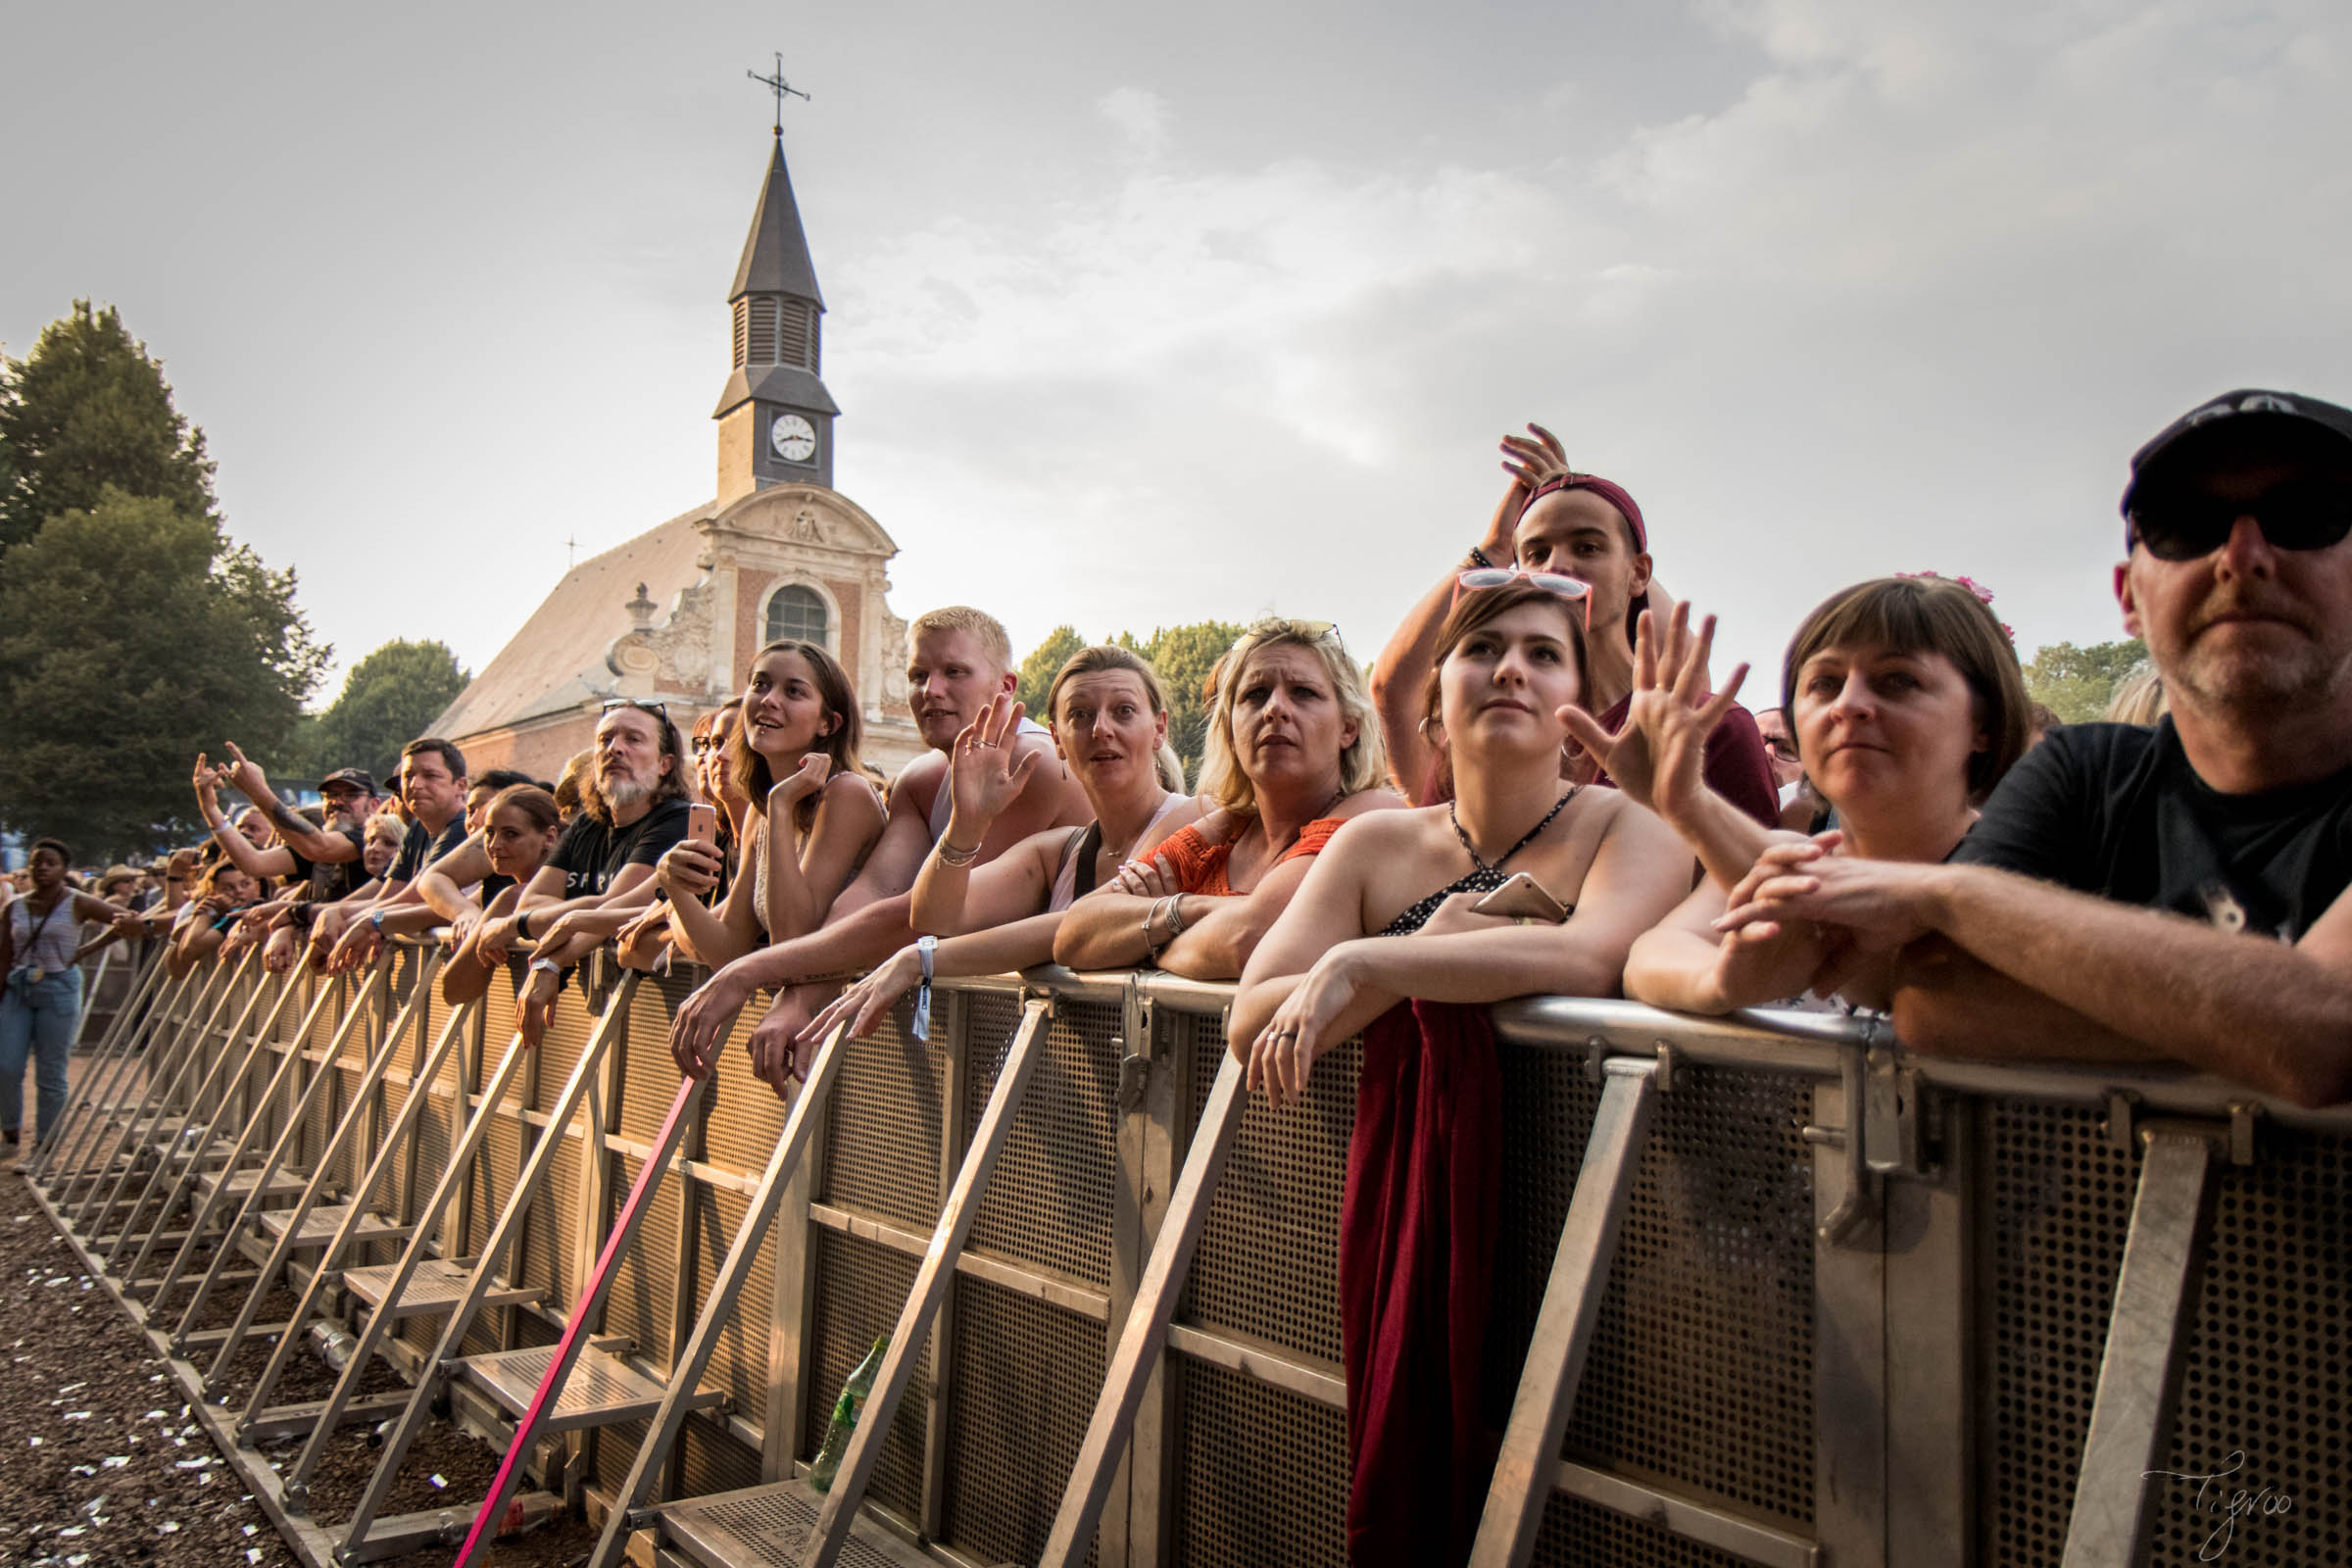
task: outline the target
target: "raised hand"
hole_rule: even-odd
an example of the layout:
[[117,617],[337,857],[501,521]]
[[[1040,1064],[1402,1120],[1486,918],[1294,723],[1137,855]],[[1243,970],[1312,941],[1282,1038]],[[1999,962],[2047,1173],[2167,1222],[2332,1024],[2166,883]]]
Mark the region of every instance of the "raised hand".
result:
[[224,743],[233,760],[233,764],[226,775],[248,799],[258,804],[271,798],[271,791],[262,767],[246,757],[234,741]]
[[821,791],[832,771],[832,759],[824,752],[807,754],[795,771],[777,780],[770,788],[766,805],[771,817],[806,798]]
[[208,823],[219,810],[217,796],[219,771],[208,764],[208,755],[200,753],[196,760],[191,783]]
[[965,831],[980,835],[1021,795],[1041,754],[1017,748],[1018,726],[1026,708],[1002,693],[959,734],[953,749],[951,784],[955,822]]
[[1706,614],[1694,636],[1690,625],[1690,607],[1687,602],[1676,604],[1661,635],[1651,612],[1645,610],[1637,621],[1635,681],[1627,721],[1613,736],[1580,706],[1568,705],[1555,711],[1571,736],[1628,796],[1673,823],[1705,794],[1704,758],[1706,743],[1733,706],[1749,668],[1744,662],[1735,668],[1721,691],[1710,691],[1709,662],[1717,618]]
[[1526,427],[1530,435],[1505,434],[1500,440],[1501,466],[1512,475],[1518,484],[1531,492],[1545,482],[1570,470],[1562,443],[1550,431],[1531,421]]

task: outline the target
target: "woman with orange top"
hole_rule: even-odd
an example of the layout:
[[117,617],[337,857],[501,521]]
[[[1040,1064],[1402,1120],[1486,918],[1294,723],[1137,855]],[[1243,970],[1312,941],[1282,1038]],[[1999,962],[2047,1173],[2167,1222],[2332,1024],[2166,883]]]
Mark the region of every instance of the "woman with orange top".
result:
[[1072,906],[1055,938],[1054,959],[1077,969],[1124,968],[1154,961],[1171,972],[1199,979],[1234,979],[1300,885],[1314,857],[1342,823],[1366,811],[1403,806],[1403,800],[1380,783],[1386,773],[1380,732],[1362,673],[1333,626],[1271,617],[1252,626],[1220,661],[1200,783],[1200,799],[1210,809],[1200,821],[1170,836],[1150,858],[1123,866],[1115,885]]

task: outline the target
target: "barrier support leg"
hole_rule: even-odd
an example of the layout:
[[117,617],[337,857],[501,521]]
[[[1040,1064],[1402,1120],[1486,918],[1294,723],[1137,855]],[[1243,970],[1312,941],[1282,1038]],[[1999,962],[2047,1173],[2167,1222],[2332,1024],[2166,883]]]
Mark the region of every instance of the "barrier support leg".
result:
[[471,1568],[485,1552],[517,1484],[539,1426],[558,1399],[564,1384],[598,1324],[619,1259],[633,1242],[654,1196],[712,1080],[707,1077],[683,1079],[620,1211],[615,1218],[582,1295],[567,1317],[565,1328],[528,1408],[517,1422],[499,1471],[452,1568]]
[[[379,1303],[362,1327],[350,1360],[324,1405],[308,1441],[286,1473],[285,1494],[289,1507],[308,1509],[308,1479],[341,1418],[371,1356],[398,1320],[398,1303],[431,1250],[434,1230],[466,1179],[466,1173],[494,1122],[500,1101],[520,1070],[526,1055],[519,1035],[514,1035],[479,1093],[479,1102],[454,1144],[442,1176],[423,1208],[416,1213],[415,1227],[385,1286]],[[444,1244],[444,1254],[453,1256],[460,1249],[454,1244]],[[453,1234],[463,1237],[464,1229],[453,1225]]]
[[1470,1560],[1472,1568],[1524,1568],[1532,1556],[1558,1467],[1559,1452],[1573,1409],[1653,1108],[1655,1061],[1612,1058],[1603,1063],[1605,1084],[1547,1283]]
[[[336,1155],[357,1138],[374,1095],[390,1067],[402,1038],[408,1034],[429,1003],[442,955],[437,946],[423,951],[411,992],[370,1056],[339,1122],[319,1152],[303,1194],[285,1219],[283,1228],[203,1382],[209,1396],[214,1392],[253,1326],[261,1304],[293,1252],[301,1249],[303,1228],[325,1187]],[[266,1186],[256,1184],[253,1212],[258,1216]],[[420,1063],[425,1052],[420,1029],[416,1054]],[[332,1074],[333,1061],[322,1065],[321,1081]],[[354,1200],[352,1212],[364,1219],[358,1200]],[[224,1258],[230,1249],[224,1246],[220,1255]]]
[[[174,1352],[185,1354],[188,1335],[236,1250],[235,1241],[262,1211],[270,1181],[302,1135],[313,1105],[337,1076],[335,1066],[345,1041],[366,1017],[366,1009],[357,1004],[358,986],[352,987],[343,1015],[318,1067],[293,1104],[258,1174],[254,1186],[238,1203],[216,1249],[215,1255],[172,1333]],[[388,952],[368,974],[369,984],[390,960]],[[299,1039],[290,1051],[289,1061],[302,1061],[304,1054]],[[322,1152],[317,1169],[323,1172],[329,1151]],[[333,994],[334,986],[321,987],[321,997]]]
[[313,1311],[334,1282],[355,1236],[362,1228],[378,1185],[407,1145],[410,1133],[428,1098],[426,1090],[461,1044],[475,1004],[469,1002],[453,1010],[444,1020],[439,1035],[413,1074],[402,1108],[385,1131],[374,1157],[348,1198],[348,1209],[322,1253],[287,1325],[251,1393],[239,1422],[240,1431],[249,1429],[268,1405],[269,1396],[290,1361]]
[[846,1052],[846,1022],[825,1040],[791,1106],[786,1123],[677,1364],[671,1370],[669,1387],[616,1496],[586,1568],[615,1568],[626,1548],[630,1512],[644,1500],[656,1469],[662,1465],[681,1430],[694,1393],[724,1332],[732,1323],[734,1308],[793,1175],[821,1123],[840,1056]]
[[549,1113],[546,1125],[519,1173],[515,1191],[500,1213],[468,1281],[466,1293],[453,1311],[391,1435],[385,1441],[377,1465],[347,1525],[335,1555],[344,1563],[360,1561],[368,1535],[413,1442],[479,1312],[493,1277],[519,1229],[606,1052],[623,1027],[642,975],[626,972]]
[[1025,1004],[1022,1021],[998,1076],[931,1239],[870,1394],[811,1532],[803,1559],[806,1568],[833,1568],[849,1541],[852,1524],[936,1314],[947,1294],[959,1255],[975,1220],[978,1200],[1006,1140],[1035,1068],[1052,1004],[1034,999]]
[[2127,1568],[2145,1560],[2156,1510],[2149,1471],[2161,1462],[2169,1429],[2180,1349],[2210,1218],[2216,1136],[2202,1129],[2156,1121],[2139,1129],[2144,1152],[2062,1562],[2064,1568]]
[[1170,1196],[1166,1215],[1142,1273],[1132,1309],[1110,1361],[1108,1373],[1079,1450],[1079,1456],[1040,1560],[1040,1568],[1070,1568],[1086,1559],[1150,1378],[1159,1360],[1192,1259],[1209,1215],[1209,1203],[1247,1108],[1243,1064],[1226,1051]]
[[[303,1059],[303,1046],[335,993],[333,985],[318,986],[303,1020],[260,1097],[261,1109],[247,1116],[241,1123],[224,1167],[224,1179],[207,1193],[191,1218],[189,1228],[150,1300],[151,1307],[160,1305],[175,1287],[194,1252],[208,1233],[213,1220],[229,1203],[241,1204],[225,1176],[236,1170],[260,1138],[269,1113],[291,1075],[298,1071]],[[267,1187],[267,1176],[257,1174],[256,1193]],[[260,1050],[270,1049],[266,1036],[260,1043]]]

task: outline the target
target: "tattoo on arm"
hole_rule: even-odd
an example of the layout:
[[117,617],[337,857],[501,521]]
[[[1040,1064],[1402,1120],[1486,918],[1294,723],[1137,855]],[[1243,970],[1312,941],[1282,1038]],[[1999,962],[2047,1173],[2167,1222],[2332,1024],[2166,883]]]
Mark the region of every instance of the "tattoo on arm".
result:
[[273,793],[260,804],[266,817],[290,839],[307,836],[313,831],[312,826]]

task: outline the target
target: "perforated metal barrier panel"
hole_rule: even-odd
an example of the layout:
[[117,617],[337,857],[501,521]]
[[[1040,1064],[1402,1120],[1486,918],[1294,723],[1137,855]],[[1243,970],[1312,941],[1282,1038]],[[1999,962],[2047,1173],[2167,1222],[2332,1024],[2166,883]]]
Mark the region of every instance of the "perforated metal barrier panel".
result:
[[[2198,1289],[2189,1310],[2176,1419],[2159,1479],[2151,1562],[2311,1565],[2352,1562],[2352,1402],[2346,1399],[2352,1337],[2352,1139],[2340,1134],[2269,1128],[2255,1165],[2221,1169]],[[2055,1564],[2060,1560],[2140,1162],[2113,1146],[2100,1111],[1995,1099],[1985,1105],[1980,1142],[1987,1170],[1980,1206],[1980,1502],[1984,1523],[1978,1559],[1985,1564]]]
[[[1503,1172],[1485,1404],[1499,1431],[1526,1354],[1602,1093],[1585,1042],[1638,1054],[1670,1037],[1681,1056],[1654,1096],[1560,1457],[1584,1495],[1548,1494],[1533,1561],[1557,1568],[1802,1560],[1815,1544],[1838,1565],[1904,1559],[1907,1483],[1936,1481],[1969,1499],[1967,1561],[1998,1566],[2060,1561],[2142,1158],[2112,1138],[2094,1093],[1933,1091],[1971,1103],[1964,1148],[1868,1187],[1878,1199],[1908,1181],[1950,1205],[1929,1228],[1834,1248],[1816,1240],[1817,1178],[1838,1176],[1842,1129],[1806,1129],[1839,1065],[1836,1049],[1755,1035],[1712,1057],[1706,1028],[1612,1004],[1548,1029],[1504,1032]],[[1219,995],[1065,978],[941,1315],[881,1448],[867,1501],[965,1563],[1034,1562],[1048,1542],[1166,1198],[1225,1054]],[[1099,1541],[1089,1559],[1206,1566],[1343,1562],[1348,1433],[1339,1389],[1338,1237],[1358,1054],[1346,1047],[1319,1062],[1307,1104],[1281,1115],[1246,1107],[1176,1305],[1161,1405],[1146,1407],[1165,1467],[1136,1466],[1112,1526],[1161,1525],[1165,1539]],[[814,1455],[843,1381],[895,1321],[1021,1017],[1022,991],[1002,980],[941,987],[930,1044],[909,1039],[906,1006],[846,1054],[805,1178],[760,1251],[701,1382],[729,1402],[689,1417],[660,1488],[689,1496],[752,1487]],[[2352,1122],[2260,1127],[2250,1165],[2218,1158],[2209,1236],[2182,1331],[2177,1409],[2161,1466],[2149,1561],[2306,1565],[2352,1561],[2352,1464],[2343,1369],[2352,1363]],[[733,1030],[697,1129],[615,1276],[604,1329],[635,1340],[637,1366],[660,1379],[715,1281],[790,1106],[750,1074],[742,1043],[763,1008],[756,1000]],[[678,1083],[666,1032],[693,975],[640,984],[591,1126],[564,1140],[508,1271],[545,1302],[487,1312],[466,1340],[469,1351],[549,1344]],[[1943,1247],[1962,1263],[1942,1341],[1914,1326],[1900,1352],[1963,1390],[1950,1451],[1889,1446],[1833,1497],[1824,1479],[1836,1410],[1881,1420],[1892,1284]],[[575,981],[493,1122],[449,1231],[450,1250],[478,1255],[542,1128],[519,1113],[552,1105],[611,993]],[[450,1157],[462,1083],[503,1053],[514,1022],[510,975],[482,1004],[479,1040],[444,1072],[378,1205],[411,1218]],[[387,1006],[370,987],[308,1126],[303,1158],[317,1157],[416,969],[404,954]],[[417,1050],[447,1015],[437,998],[416,1013],[363,1136],[331,1163],[347,1188],[401,1106]],[[606,1488],[626,1474],[644,1422],[599,1432],[591,1475]],[[342,1017],[328,1005],[300,1047],[323,1052]],[[316,979],[274,1026],[290,1048]],[[438,1321],[406,1320],[401,1340],[421,1352]],[[1824,1286],[1880,1271],[1885,1295]]]

